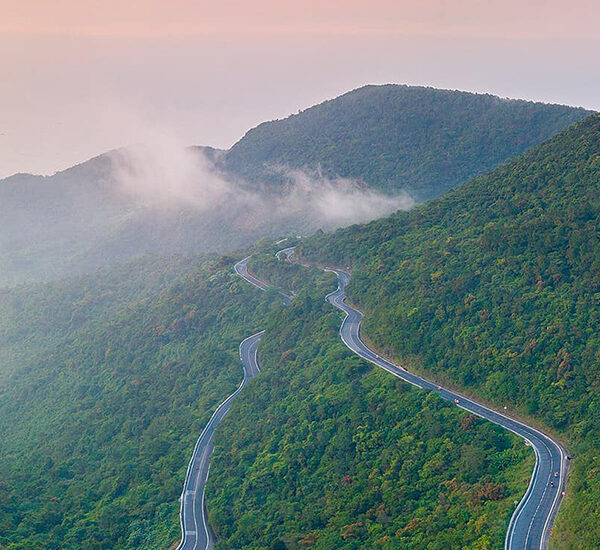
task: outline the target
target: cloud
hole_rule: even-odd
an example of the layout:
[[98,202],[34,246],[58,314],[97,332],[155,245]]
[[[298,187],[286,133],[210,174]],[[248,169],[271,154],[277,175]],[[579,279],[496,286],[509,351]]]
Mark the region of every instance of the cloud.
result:
[[234,193],[233,187],[215,173],[205,156],[166,139],[161,143],[154,143],[150,145],[138,145],[117,150],[108,154],[112,164],[113,177],[120,192],[148,207],[157,207],[190,206],[200,209],[207,209],[221,202],[228,195]]
[[258,186],[222,173],[210,159],[199,148],[186,148],[171,140],[161,139],[150,145],[129,147],[110,153],[114,180],[119,191],[142,208],[164,211],[182,209],[195,212],[209,224],[221,226],[226,223],[233,227],[280,231],[301,229],[308,232],[321,228],[328,229],[372,220],[398,210],[405,210],[414,206],[414,201],[406,192],[392,196],[368,189],[364,184],[345,178],[328,178],[319,173],[281,167],[273,168],[285,182],[282,186],[268,185]]
[[353,180],[339,177],[333,179],[325,177],[319,173],[311,173],[300,170],[288,170],[280,168],[292,184],[288,193],[283,200],[282,207],[284,211],[289,208],[298,210],[314,218],[316,222],[327,227],[334,227],[356,223],[361,223],[385,216],[397,210],[407,210],[413,207],[416,202],[407,193],[403,192],[392,196],[375,191]]

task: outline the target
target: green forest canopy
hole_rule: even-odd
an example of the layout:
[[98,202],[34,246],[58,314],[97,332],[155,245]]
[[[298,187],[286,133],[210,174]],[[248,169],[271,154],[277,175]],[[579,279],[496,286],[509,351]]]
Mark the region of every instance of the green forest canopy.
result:
[[438,396],[417,390],[365,362],[346,349],[337,335],[342,315],[322,298],[336,286],[333,277],[261,256],[252,263],[269,282],[304,281],[291,305],[268,320],[260,348],[261,372],[235,404],[218,431],[207,492],[209,520],[217,535],[217,549],[248,548],[279,550],[309,548],[317,550],[374,548],[389,549],[488,549],[501,547],[514,503],[526,490],[533,465],[533,455],[518,437],[440,400]]

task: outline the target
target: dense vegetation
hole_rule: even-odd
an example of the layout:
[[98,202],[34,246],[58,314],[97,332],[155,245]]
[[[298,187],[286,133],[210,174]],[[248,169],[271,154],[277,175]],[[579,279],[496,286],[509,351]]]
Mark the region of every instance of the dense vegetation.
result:
[[[237,347],[241,339],[260,327],[267,329],[261,350],[263,372],[244,392],[220,431],[210,480],[209,511],[222,548],[488,548],[500,546],[515,495],[522,494],[531,470],[531,457],[518,439],[366,365],[343,347],[337,335],[341,315],[322,300],[333,284],[331,278],[274,260],[272,246],[250,265],[257,274],[299,294],[290,308],[282,309],[276,292],[261,293],[234,275],[231,258],[213,260],[148,258],[89,276],[43,285],[26,285],[0,292],[0,547],[10,550],[41,549],[168,548],[178,537],[178,499],[190,452],[213,407],[241,380]],[[308,259],[354,266],[350,296],[367,314],[364,331],[376,346],[426,372],[511,409],[561,434],[576,457],[569,492],[552,540],[557,549],[597,548],[600,540],[600,367],[600,302],[600,118],[596,115],[516,160],[410,212],[314,238],[299,247]],[[561,111],[561,124],[581,111]],[[137,233],[131,232],[129,245],[135,249]],[[518,109],[542,107],[518,103]],[[504,110],[498,124],[508,124]]]
[[127,304],[150,298],[175,280],[199,269],[204,260],[198,257],[170,257],[149,256],[91,274],[44,285],[34,284],[24,284],[10,290],[0,290],[0,385],[15,370],[21,368],[34,358],[40,349],[48,349],[56,344],[56,339],[74,331],[79,331],[99,321],[103,322],[121,313]]
[[334,286],[333,277],[286,264],[274,265],[271,255],[253,261],[263,270],[261,274],[282,281],[293,271],[304,276],[304,284],[290,307],[271,316],[260,349],[262,372],[235,404],[218,432],[207,492],[210,521],[218,536],[218,549],[380,548],[429,549],[470,548],[484,549],[501,548],[514,500],[523,494],[531,473],[534,457],[518,438],[491,424],[479,420],[440,400],[436,395],[421,392],[362,361],[343,346],[337,334],[342,315],[322,299]]
[[265,123],[251,130],[225,154],[224,163],[228,169],[254,181],[269,180],[269,167],[286,167],[318,170],[331,177],[340,176],[364,181],[368,186],[389,192],[407,191],[418,200],[436,197],[474,176],[484,173],[545,140],[588,115],[589,111],[562,106],[503,99],[493,96],[429,88],[392,85],[363,87],[284,119]]
[[179,536],[178,501],[192,447],[215,406],[240,383],[241,372],[237,350],[240,340],[252,333],[275,304],[268,294],[260,293],[233,274],[233,261],[162,260],[150,258],[95,275],[3,292],[0,301],[0,534],[1,549],[168,549]]
[[600,314],[600,117],[595,115],[512,162],[447,194],[441,199],[393,217],[314,238],[300,247],[301,255],[316,260],[354,266],[349,298],[366,312],[364,333],[378,348],[403,359],[412,366],[529,417],[560,434],[576,457],[566,501],[559,517],[553,541],[554,549],[598,548],[600,544],[600,340],[598,333]]

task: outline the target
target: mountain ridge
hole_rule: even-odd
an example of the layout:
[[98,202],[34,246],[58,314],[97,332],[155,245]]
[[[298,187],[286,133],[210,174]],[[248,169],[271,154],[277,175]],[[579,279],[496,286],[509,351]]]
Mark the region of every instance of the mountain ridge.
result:
[[[472,175],[515,156],[530,144],[534,144],[582,117],[587,110],[497,98],[487,95],[390,85],[364,87],[307,109],[282,121],[264,123],[249,132],[228,151],[196,145],[183,150],[169,145],[158,149],[139,147],[115,149],[50,176],[16,175],[0,181],[0,286],[13,285],[24,280],[51,280],[73,273],[87,272],[144,254],[211,253],[247,246],[261,237],[288,234],[305,234],[378,217],[430,196],[436,196]],[[348,218],[340,216],[339,204],[354,204],[357,210]],[[415,181],[424,182],[418,190]]]
[[[297,159],[304,153],[303,160],[318,161],[324,170],[343,177],[358,178],[365,175],[367,183],[388,192],[402,187],[415,194],[418,201],[437,197],[447,190],[540,143],[555,133],[552,129],[529,127],[535,135],[521,137],[517,131],[553,110],[558,121],[553,121],[553,129],[561,129],[594,112],[583,108],[517,99],[506,99],[490,94],[438,89],[431,87],[388,84],[364,86],[318,104],[285,118],[262,123],[249,131],[224,154],[224,167],[249,179],[266,176],[259,163],[281,164],[296,167],[302,165]],[[377,120],[373,130],[388,130],[381,140],[364,129],[368,145],[377,147],[375,151],[365,148],[358,151],[352,142],[351,129],[367,122],[369,118]],[[469,155],[478,154],[476,139],[490,139],[490,145],[503,145],[505,151],[486,150],[493,159],[476,166],[469,166]],[[425,172],[418,166],[410,168],[391,166],[400,159],[406,164],[412,162],[411,154],[422,154],[416,161],[428,163]],[[503,107],[521,111],[512,115],[522,117],[521,128],[515,128],[515,121],[504,117]],[[447,179],[444,173],[452,163],[467,163],[466,168]],[[435,161],[449,147],[453,154],[448,163],[438,167]],[[458,147],[443,134],[446,130],[465,142]],[[360,171],[349,163],[351,158],[361,157]],[[427,140],[440,139],[431,150],[427,148]],[[333,150],[333,162],[322,155],[329,149]],[[508,141],[509,137],[524,140],[516,146]],[[393,181],[403,174],[409,183]],[[464,130],[465,126],[474,132],[473,140]],[[435,178],[442,180],[441,188],[436,189]],[[419,133],[418,123],[429,127]],[[565,124],[559,122],[562,117],[569,119]],[[370,174],[368,164],[375,166]],[[396,138],[399,146],[393,147]]]

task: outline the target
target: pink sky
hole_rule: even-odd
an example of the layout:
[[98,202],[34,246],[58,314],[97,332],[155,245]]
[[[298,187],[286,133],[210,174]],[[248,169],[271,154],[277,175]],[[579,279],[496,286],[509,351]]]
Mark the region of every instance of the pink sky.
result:
[[228,147],[250,127],[264,120],[280,117],[367,83],[395,82],[488,92],[506,96],[566,103],[600,109],[600,3],[596,0],[458,0],[284,1],[184,1],[0,0],[0,67],[3,76],[0,97],[0,177],[19,171],[50,173],[113,147],[164,137],[186,144],[197,143]]

